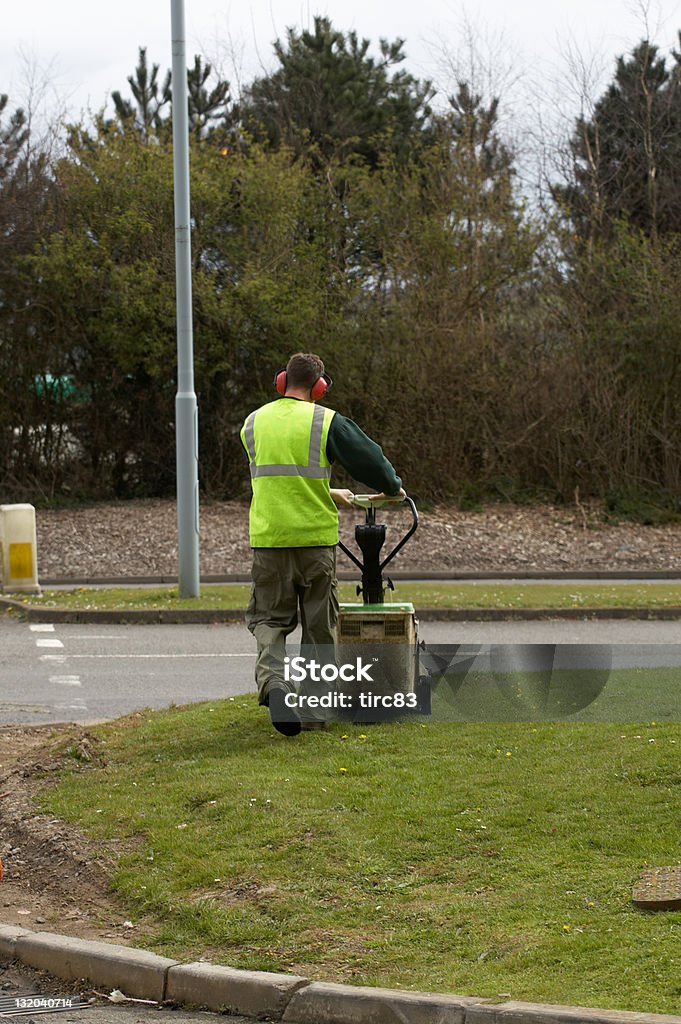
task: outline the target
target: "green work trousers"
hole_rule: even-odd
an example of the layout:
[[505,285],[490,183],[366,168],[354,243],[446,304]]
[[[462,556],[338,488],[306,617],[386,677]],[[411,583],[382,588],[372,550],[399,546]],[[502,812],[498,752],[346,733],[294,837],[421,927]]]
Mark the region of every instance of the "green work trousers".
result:
[[[254,548],[252,572],[253,588],[247,611],[247,627],[257,640],[256,679],[260,704],[267,704],[269,687],[274,684],[292,692],[295,687],[284,679],[284,660],[286,656],[286,637],[298,626],[299,616],[302,629],[302,645],[318,647],[335,648],[338,608],[336,572],[336,547]],[[306,713],[305,718],[320,718],[320,714]]]

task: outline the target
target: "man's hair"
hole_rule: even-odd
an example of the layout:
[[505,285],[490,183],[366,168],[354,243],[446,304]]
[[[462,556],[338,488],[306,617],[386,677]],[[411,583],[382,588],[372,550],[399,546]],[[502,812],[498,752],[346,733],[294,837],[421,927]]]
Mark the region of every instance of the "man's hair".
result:
[[320,357],[314,354],[300,352],[291,356],[287,364],[286,370],[288,387],[311,389],[317,380],[324,372],[324,364]]

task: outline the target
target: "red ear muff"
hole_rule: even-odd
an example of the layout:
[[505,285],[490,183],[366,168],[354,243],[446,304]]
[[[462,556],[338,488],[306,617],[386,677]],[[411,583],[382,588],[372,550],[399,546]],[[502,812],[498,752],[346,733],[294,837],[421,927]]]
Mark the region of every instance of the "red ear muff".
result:
[[[333,382],[327,374],[323,374],[317,378],[311,389],[311,399],[314,401],[321,399],[331,387]],[[286,394],[287,386],[287,374],[285,368],[275,374],[274,383],[276,391],[283,396]]]
[[324,396],[331,384],[330,378],[327,378],[325,374],[317,378],[317,380],[311,389],[311,399],[316,402]]

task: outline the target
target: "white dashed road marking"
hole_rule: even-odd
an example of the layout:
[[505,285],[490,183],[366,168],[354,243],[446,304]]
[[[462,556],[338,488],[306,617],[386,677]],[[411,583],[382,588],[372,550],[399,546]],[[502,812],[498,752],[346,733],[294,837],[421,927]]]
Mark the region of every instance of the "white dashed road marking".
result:
[[71,710],[86,711],[87,707],[85,701],[77,699],[70,703],[64,702],[59,702],[54,705],[55,708],[61,710]]
[[[74,674],[49,675],[49,682],[56,686],[81,687],[82,683],[79,675]],[[86,702],[80,698],[73,698],[71,703],[67,702],[54,702],[53,710],[62,711],[67,710],[72,711],[87,712]],[[35,641],[37,648],[64,649],[64,643],[56,637],[38,636]],[[40,661],[48,662],[52,665],[56,664],[65,665],[68,656],[64,653],[39,654]],[[55,624],[47,623],[29,624],[30,631],[37,634],[55,633]]]

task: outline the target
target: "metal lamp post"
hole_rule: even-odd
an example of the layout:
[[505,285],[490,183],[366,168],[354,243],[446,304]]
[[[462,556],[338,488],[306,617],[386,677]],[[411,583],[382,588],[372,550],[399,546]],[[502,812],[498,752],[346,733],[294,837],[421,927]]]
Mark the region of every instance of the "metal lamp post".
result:
[[198,442],[198,413],[194,382],[193,357],[191,252],[188,117],[184,0],[171,0],[172,52],[172,108],[174,183],[177,327],[178,372],[176,402],[177,525],[178,529],[178,569],[180,597],[196,597],[200,594],[199,561]]

